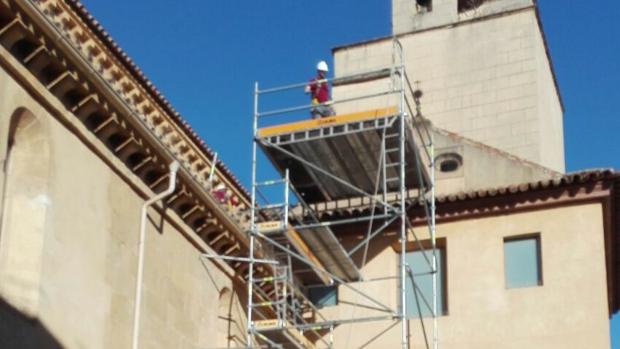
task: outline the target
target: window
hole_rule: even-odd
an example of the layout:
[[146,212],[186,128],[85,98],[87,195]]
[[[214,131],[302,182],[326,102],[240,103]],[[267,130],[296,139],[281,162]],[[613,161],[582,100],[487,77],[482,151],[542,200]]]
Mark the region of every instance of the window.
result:
[[[432,294],[433,287],[432,280],[432,268],[428,261],[432,262],[432,250],[430,246],[430,242],[425,241],[423,244],[423,251],[411,243],[411,249],[405,254],[406,262],[409,267],[406,289],[406,307],[407,317],[411,318],[428,317],[432,316],[433,299]],[[437,262],[437,295],[438,315],[443,315],[447,313],[446,271],[445,268],[446,264],[445,243],[445,239],[438,239],[437,244],[436,256]],[[413,274],[413,278],[417,287],[413,285],[411,274]]]
[[505,279],[507,288],[518,288],[536,286],[542,285],[542,277],[540,239],[539,235],[532,236],[504,238],[504,245]]
[[488,0],[458,0],[458,11],[459,13],[476,9]]
[[435,165],[436,169],[443,173],[448,173],[455,172],[460,169],[463,163],[462,157],[456,153],[451,152],[445,153],[440,155],[435,158]]
[[338,297],[337,286],[312,286],[308,288],[308,293],[307,295],[309,299],[315,306],[319,307],[332,306],[337,305],[338,301]]
[[26,109],[20,108],[11,116],[8,138],[4,140],[7,150],[5,169],[6,173],[3,199],[2,224],[1,228],[2,244],[0,248],[0,292],[11,304],[30,317],[36,317],[39,310],[43,254],[43,249],[46,233],[49,232],[48,219],[50,202],[49,193],[49,184],[51,157],[49,133],[46,122]]
[[419,8],[426,10],[428,12],[432,11],[432,0],[416,0],[416,2]]

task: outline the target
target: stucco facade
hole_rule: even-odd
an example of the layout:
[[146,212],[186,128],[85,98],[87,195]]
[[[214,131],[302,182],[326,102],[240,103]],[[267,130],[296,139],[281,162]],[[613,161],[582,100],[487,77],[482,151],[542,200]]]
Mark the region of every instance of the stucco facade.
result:
[[[588,203],[441,223],[437,227],[437,239],[445,239],[447,300],[447,313],[439,318],[440,348],[609,348],[608,301],[602,204]],[[504,272],[503,240],[508,237],[522,236],[528,234],[540,234],[543,282],[541,286],[507,290]],[[398,347],[400,343],[400,329],[397,325],[381,335],[394,321],[364,324],[342,325],[335,332],[335,348],[359,347],[374,348]],[[367,279],[398,275],[398,255],[392,246],[396,241],[394,234],[387,233],[372,244],[368,262],[363,271]],[[339,287],[339,306],[324,308],[324,313],[338,319],[379,316],[384,313],[372,310],[373,305],[345,288]],[[398,306],[398,279],[363,282],[355,285],[392,308]],[[424,339],[419,321],[413,318],[409,323],[412,348],[425,348]],[[420,239],[429,238],[424,227],[415,230]],[[431,327],[430,318],[426,323],[427,328]]]

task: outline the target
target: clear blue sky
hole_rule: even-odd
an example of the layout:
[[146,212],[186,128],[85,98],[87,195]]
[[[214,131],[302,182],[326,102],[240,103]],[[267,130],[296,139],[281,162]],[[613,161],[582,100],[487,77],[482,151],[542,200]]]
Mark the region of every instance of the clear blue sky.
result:
[[[176,0],[129,1],[125,0],[82,0],[86,6],[211,147],[218,151],[224,161],[247,186],[250,176],[250,149],[253,81],[259,81],[263,87],[306,80],[313,72],[313,66],[320,58],[331,62],[330,49],[335,46],[386,35],[390,33],[390,0],[321,0],[307,1],[285,0],[255,1],[227,0],[220,1]],[[587,4],[579,1],[539,0],[543,23],[565,106],[564,124],[567,171],[605,167],[620,168],[620,115],[618,111],[620,74],[620,1],[603,0]],[[613,349],[620,349],[620,315],[612,320]]]

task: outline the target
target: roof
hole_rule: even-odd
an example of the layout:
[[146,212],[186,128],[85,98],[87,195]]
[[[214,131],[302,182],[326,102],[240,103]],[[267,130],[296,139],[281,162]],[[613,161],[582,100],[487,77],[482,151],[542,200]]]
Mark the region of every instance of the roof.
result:
[[[125,52],[120,47],[98,21],[93,17],[79,0],[64,0],[84,22],[92,31],[106,46],[132,75],[135,79],[143,85],[145,89],[162,107],[171,117],[171,118],[208,157],[211,161],[214,159],[215,153],[193,129],[175,109],[165,97]],[[238,188],[248,199],[250,194],[228,167],[219,160],[216,165]]]
[[506,196],[519,193],[542,191],[552,188],[566,187],[572,185],[585,184],[603,180],[616,180],[620,181],[620,172],[616,172],[611,169],[595,169],[576,172],[567,174],[560,177],[547,179],[538,181],[484,189],[440,196],[436,199],[439,204],[452,202],[472,200],[489,197],[495,197]]
[[[619,193],[620,191],[620,173],[611,169],[594,169],[575,172],[555,177],[529,182],[487,188],[463,192],[454,193],[443,195],[437,195],[436,200],[439,209],[443,204],[471,201],[487,198],[500,198],[522,193],[532,193],[572,186],[590,184],[604,180],[612,182],[617,182]],[[324,219],[329,219],[329,216],[335,216],[364,215],[371,208],[365,200],[362,205],[351,207],[339,207],[319,209],[320,213]],[[417,198],[408,200],[411,209],[420,205]]]

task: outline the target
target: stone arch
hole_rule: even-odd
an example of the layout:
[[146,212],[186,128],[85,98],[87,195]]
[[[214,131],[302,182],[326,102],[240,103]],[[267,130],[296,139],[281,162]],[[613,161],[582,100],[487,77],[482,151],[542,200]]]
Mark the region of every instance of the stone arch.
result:
[[50,144],[49,133],[43,121],[25,108],[19,108],[11,115],[4,173],[5,180],[0,231],[0,292],[4,298],[16,308],[31,317],[37,314],[39,302],[44,234],[47,211],[51,203],[48,195],[50,170]]

